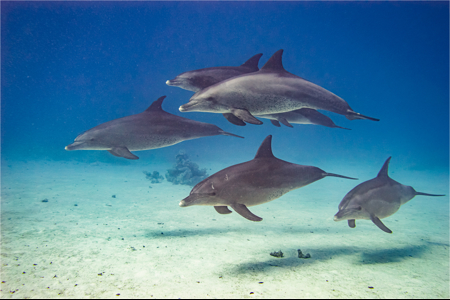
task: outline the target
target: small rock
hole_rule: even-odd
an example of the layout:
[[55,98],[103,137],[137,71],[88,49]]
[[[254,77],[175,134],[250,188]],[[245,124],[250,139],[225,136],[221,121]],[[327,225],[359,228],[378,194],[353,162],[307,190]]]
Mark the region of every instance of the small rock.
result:
[[281,250],[279,251],[271,252],[270,255],[276,257],[281,258],[279,257],[284,257],[284,255],[282,251]]

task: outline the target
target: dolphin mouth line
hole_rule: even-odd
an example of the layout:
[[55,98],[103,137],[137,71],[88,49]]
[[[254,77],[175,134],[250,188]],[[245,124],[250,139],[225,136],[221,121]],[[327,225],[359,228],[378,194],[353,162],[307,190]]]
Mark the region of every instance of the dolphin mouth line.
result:
[[166,85],[173,86],[175,86],[180,83],[180,82],[174,79],[170,80],[168,80],[166,81]]
[[196,106],[196,103],[192,103],[188,102],[189,103],[184,104],[179,107],[179,111],[182,112],[190,111],[192,108]]

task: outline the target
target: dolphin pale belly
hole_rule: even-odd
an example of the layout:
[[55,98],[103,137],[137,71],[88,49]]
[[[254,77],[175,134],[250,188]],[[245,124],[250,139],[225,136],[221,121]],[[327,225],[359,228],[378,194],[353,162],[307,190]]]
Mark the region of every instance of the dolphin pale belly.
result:
[[282,64],[282,56],[283,50],[278,50],[259,71],[234,77],[220,82],[199,91],[191,97],[188,103],[180,106],[179,110],[183,112],[196,111],[204,112],[221,113],[231,122],[236,124],[236,120],[227,117],[227,113],[242,121],[253,124],[263,124],[254,116],[261,115],[283,113],[304,108],[309,108],[321,110],[326,110],[346,116],[349,120],[360,119],[367,119],[378,121],[378,119],[365,116],[352,110],[346,101],[325,89],[313,83],[286,71]]
[[334,217],[334,221],[347,220],[350,228],[356,228],[355,219],[366,219],[370,220],[382,230],[389,233],[393,232],[383,224],[380,219],[390,216],[399,210],[400,206],[406,203],[417,195],[432,196],[443,196],[445,195],[428,194],[415,191],[411,186],[404,185],[392,179],[388,175],[388,168],[391,156],[385,162],[382,168],[374,179],[369,180],[360,184],[347,193],[339,205],[339,210]]
[[64,148],[69,151],[74,150],[106,150],[115,156],[122,157],[129,159],[138,159],[138,157],[129,151],[135,151],[148,150],[170,146],[184,141],[208,136],[221,135],[227,135],[241,137],[224,131],[215,125],[196,121],[177,116],[164,111],[161,106],[165,96],[163,96],[151,104],[144,112],[106,122],[86,131],[78,136],[73,143]]
[[200,182],[191,191],[189,196],[182,200],[179,205],[183,207],[195,205],[205,205],[214,206],[217,212],[221,214],[227,214],[232,212],[228,208],[228,206],[234,209],[237,213],[251,221],[261,221],[262,219],[251,212],[247,207],[262,204],[278,198],[289,191],[303,187],[327,176],[331,176],[349,179],[355,179],[349,177],[325,172],[317,167],[300,165],[287,162],[279,159],[274,156],[272,152],[271,145],[272,136],[270,134],[260,146],[254,159],[250,161],[228,167],[216,173]]
[[188,90],[196,92],[200,90],[224,80],[244,74],[255,72],[259,70],[258,66],[259,60],[262,54],[256,54],[240,66],[234,67],[213,67],[195,70],[182,73],[171,80],[167,80],[166,84],[170,86],[176,86]]
[[320,125],[333,128],[350,129],[336,125],[330,118],[319,112],[313,109],[307,108],[302,108],[294,111],[276,114],[258,115],[256,116],[262,118],[270,119],[273,125],[280,127],[280,123],[284,125],[289,127],[293,127],[290,123],[297,124],[307,124]]

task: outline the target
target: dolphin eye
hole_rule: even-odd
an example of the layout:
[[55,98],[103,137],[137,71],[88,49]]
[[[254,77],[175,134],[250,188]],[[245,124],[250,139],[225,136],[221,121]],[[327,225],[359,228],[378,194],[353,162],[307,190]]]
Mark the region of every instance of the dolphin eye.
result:
[[204,100],[208,101],[213,101],[213,97],[209,97]]
[[360,211],[362,208],[363,207],[360,206],[356,207],[356,210]]

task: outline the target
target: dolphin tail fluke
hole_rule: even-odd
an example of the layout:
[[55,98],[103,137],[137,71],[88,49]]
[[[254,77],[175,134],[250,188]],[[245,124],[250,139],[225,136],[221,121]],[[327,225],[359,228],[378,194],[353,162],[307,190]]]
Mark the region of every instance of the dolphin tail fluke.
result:
[[345,176],[332,173],[326,173],[325,171],[324,176],[338,177],[341,178],[356,180],[358,180],[358,178],[354,178]]
[[380,121],[379,119],[366,116],[356,112],[349,110],[351,111],[348,111],[346,115],[345,115],[347,119],[351,120],[362,119],[366,119],[374,121]]
[[445,194],[433,194],[418,192],[416,190],[415,195],[418,196],[416,195],[429,196],[445,196]]
[[227,132],[226,132],[222,130],[218,132],[223,135],[225,135],[232,136],[240,138],[244,138],[244,137],[237,135]]

